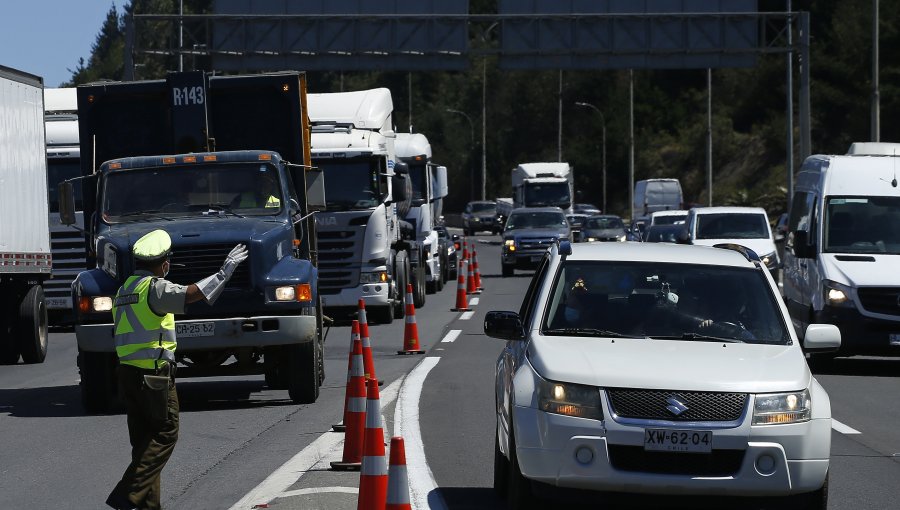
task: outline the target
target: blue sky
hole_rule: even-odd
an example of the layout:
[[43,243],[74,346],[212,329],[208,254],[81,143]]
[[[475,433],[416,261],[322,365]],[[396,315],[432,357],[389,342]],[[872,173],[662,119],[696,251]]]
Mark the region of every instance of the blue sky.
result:
[[56,87],[70,78],[71,74],[67,69],[75,69],[80,58],[88,59],[93,44],[108,11],[114,2],[120,13],[126,0],[36,0],[0,0],[0,64],[42,76],[46,87]]

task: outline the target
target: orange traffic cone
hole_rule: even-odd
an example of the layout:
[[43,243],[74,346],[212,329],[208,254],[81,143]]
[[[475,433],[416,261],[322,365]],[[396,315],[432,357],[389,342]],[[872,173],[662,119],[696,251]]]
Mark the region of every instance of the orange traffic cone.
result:
[[467,238],[463,238],[463,246],[462,259],[468,263],[469,263],[469,254]]
[[388,483],[388,475],[385,457],[384,432],[382,427],[379,391],[377,381],[371,380],[367,384],[368,392],[366,403],[366,412],[363,454],[359,485],[358,500],[358,510],[384,510]]
[[479,292],[483,290],[480,271],[477,256],[477,252],[473,247],[473,252],[472,256],[474,268],[474,272],[475,284],[476,288]]
[[344,418],[343,422],[346,427],[342,462],[331,462],[331,468],[335,470],[358,470],[362,462],[364,437],[366,417],[366,384],[363,366],[363,359],[361,342],[359,338],[359,328],[358,321],[353,321],[352,334],[354,338],[353,347],[350,357],[350,378],[347,384]]
[[450,310],[454,312],[463,311],[469,311],[466,289],[466,265],[465,257],[459,261],[458,276],[458,280],[456,304],[455,308]]
[[404,439],[398,436],[391,438],[388,475],[387,497],[385,510],[411,510],[410,494],[408,480],[408,476],[405,455]]
[[[349,386],[351,380],[352,372],[353,350],[355,343],[360,341],[359,332],[359,323],[354,320],[351,329],[351,344],[349,352],[347,375],[347,379],[348,391],[345,392],[344,410],[342,416],[342,420],[346,416],[349,397],[350,393]],[[332,430],[336,432],[345,432],[346,428],[345,423],[342,421],[339,423],[332,425]]]
[[474,273],[474,262],[473,258],[474,250],[474,242],[473,245],[473,249],[469,252],[467,276],[467,294],[476,294],[480,293],[477,289]]
[[[358,299],[358,318],[360,326],[360,333],[363,352],[365,378],[378,380],[375,371],[369,331],[364,300]],[[383,385],[383,381],[379,381],[379,385]]]
[[424,354],[425,351],[420,349],[419,338],[415,314],[415,308],[412,288],[412,284],[407,284],[405,323],[403,350],[397,351],[400,354]]

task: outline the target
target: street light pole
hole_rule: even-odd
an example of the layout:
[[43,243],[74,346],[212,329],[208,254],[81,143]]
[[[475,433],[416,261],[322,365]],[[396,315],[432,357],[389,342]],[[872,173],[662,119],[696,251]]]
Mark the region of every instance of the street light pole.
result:
[[[470,116],[464,112],[459,110],[447,108],[445,112],[457,114],[463,116],[468,122],[470,126],[470,152],[474,147],[474,124]],[[470,186],[470,199],[474,198],[471,183]],[[473,175],[475,171],[471,171]],[[482,190],[484,189],[482,184]]]
[[600,115],[602,130],[602,212],[607,215],[607,177],[606,154],[606,133],[605,118],[601,110],[591,103],[583,102],[575,102],[575,105],[590,108]]

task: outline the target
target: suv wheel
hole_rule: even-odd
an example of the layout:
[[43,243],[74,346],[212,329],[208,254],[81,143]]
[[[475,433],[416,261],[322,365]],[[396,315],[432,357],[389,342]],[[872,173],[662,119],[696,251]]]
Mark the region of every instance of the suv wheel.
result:
[[514,276],[514,272],[515,270],[514,266],[510,265],[502,264],[502,276],[505,277],[510,277]]
[[535,496],[531,489],[531,481],[524,477],[519,467],[512,424],[510,425],[509,440],[509,464],[507,486],[507,507],[511,510],[531,510],[538,506],[535,501]]

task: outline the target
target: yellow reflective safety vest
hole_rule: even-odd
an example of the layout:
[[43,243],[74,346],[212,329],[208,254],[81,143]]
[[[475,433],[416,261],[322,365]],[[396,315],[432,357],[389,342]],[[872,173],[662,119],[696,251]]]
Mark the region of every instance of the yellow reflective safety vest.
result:
[[[253,208],[260,207],[254,194],[250,192],[244,192],[241,196],[241,200],[238,207],[243,208]],[[261,207],[268,208],[279,208],[281,203],[279,199],[273,195],[269,195],[265,202]]]
[[165,362],[175,362],[176,339],[174,315],[170,313],[160,316],[152,311],[148,302],[150,287],[155,278],[151,276],[139,276],[135,275],[128,278],[117,293],[112,310],[114,321],[114,337],[116,350],[120,363],[144,369],[152,369],[164,366]]

